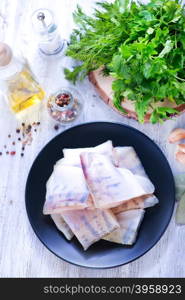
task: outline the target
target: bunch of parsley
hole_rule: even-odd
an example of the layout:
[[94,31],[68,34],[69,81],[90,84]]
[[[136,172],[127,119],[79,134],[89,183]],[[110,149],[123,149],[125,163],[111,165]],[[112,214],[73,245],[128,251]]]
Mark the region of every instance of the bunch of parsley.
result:
[[149,109],[152,111],[150,121],[153,123],[160,122],[170,117],[174,114],[178,113],[175,109],[158,105],[166,99],[170,102],[178,105],[185,102],[185,8],[179,0],[151,0],[146,4],[136,2],[127,0],[116,0],[112,3],[97,3],[98,7],[95,11],[92,17],[87,16],[79,7],[74,14],[74,19],[79,28],[72,33],[70,44],[67,50],[67,55],[82,62],[79,66],[75,67],[73,71],[65,70],[66,77],[74,82],[78,79],[82,79],[91,71],[104,66],[104,74],[113,76],[115,79],[112,86],[114,93],[114,105],[120,110],[126,113],[121,105],[123,98],[128,98],[134,102],[139,121],[143,122],[145,116]]

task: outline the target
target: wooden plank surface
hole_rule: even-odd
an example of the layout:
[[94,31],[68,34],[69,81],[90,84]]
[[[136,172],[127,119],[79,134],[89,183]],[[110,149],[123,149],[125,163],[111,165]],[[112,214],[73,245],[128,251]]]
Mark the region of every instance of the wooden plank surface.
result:
[[[185,277],[185,246],[184,242],[185,228],[176,226],[173,217],[165,234],[153,249],[144,256],[132,263],[122,267],[105,270],[94,270],[77,267],[62,261],[47,250],[36,237],[28,221],[25,209],[24,196],[25,184],[30,167],[38,153],[48,141],[71,125],[61,126],[58,131],[54,130],[55,122],[47,115],[45,100],[39,113],[28,118],[32,120],[41,120],[41,125],[32,142],[27,148],[23,159],[18,154],[14,157],[3,155],[0,159],[0,271],[0,277]],[[27,57],[41,84],[48,94],[62,86],[71,86],[63,77],[63,66],[71,66],[75,63],[68,58],[49,58],[41,57],[36,50],[36,43],[35,36],[31,34],[30,14],[36,9],[42,7],[51,8],[56,14],[62,36],[67,39],[73,27],[72,14],[77,4],[81,5],[85,11],[90,13],[94,4],[94,0],[13,0],[0,0],[0,39],[9,43],[16,52],[21,50]],[[172,168],[174,173],[184,172],[184,168],[176,163],[174,159],[175,146],[167,144],[167,137],[172,129],[178,127],[185,127],[185,114],[174,120],[166,121],[163,125],[139,124],[135,120],[130,120],[119,115],[101,101],[94,88],[86,78],[84,81],[76,86],[83,96],[83,113],[72,125],[93,121],[107,121],[124,123],[133,126],[149,136],[158,144],[166,156]],[[20,122],[11,114],[4,101],[4,97],[0,94],[0,152],[6,144],[10,149],[10,140],[6,137],[10,134],[17,139],[15,131]],[[15,148],[20,155],[20,144],[16,143]]]

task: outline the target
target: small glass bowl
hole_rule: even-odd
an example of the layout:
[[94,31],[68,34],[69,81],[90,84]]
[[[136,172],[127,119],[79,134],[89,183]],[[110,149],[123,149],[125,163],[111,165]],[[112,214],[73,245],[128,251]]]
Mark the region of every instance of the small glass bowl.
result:
[[80,113],[82,108],[82,106],[80,102],[79,93],[70,89],[72,91],[70,91],[65,88],[63,88],[53,94],[51,94],[49,98],[47,103],[48,111],[50,115],[54,120],[63,123],[73,122]]

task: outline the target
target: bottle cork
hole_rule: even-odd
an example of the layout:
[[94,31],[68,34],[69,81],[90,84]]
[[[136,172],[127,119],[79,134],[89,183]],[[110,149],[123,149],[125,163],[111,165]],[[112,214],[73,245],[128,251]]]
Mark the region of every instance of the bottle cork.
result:
[[12,58],[12,53],[11,49],[7,44],[0,42],[0,67],[3,67],[9,64]]

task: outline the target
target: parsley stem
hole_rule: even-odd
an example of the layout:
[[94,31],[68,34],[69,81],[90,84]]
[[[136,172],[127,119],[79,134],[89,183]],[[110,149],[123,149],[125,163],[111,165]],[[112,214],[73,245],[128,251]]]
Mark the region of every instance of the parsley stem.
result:
[[127,62],[129,62],[134,56],[135,55],[131,55],[126,61]]
[[175,34],[175,48],[177,48],[177,44],[176,31]]
[[185,82],[185,79],[181,78],[177,76],[174,76],[175,78],[181,81]]

